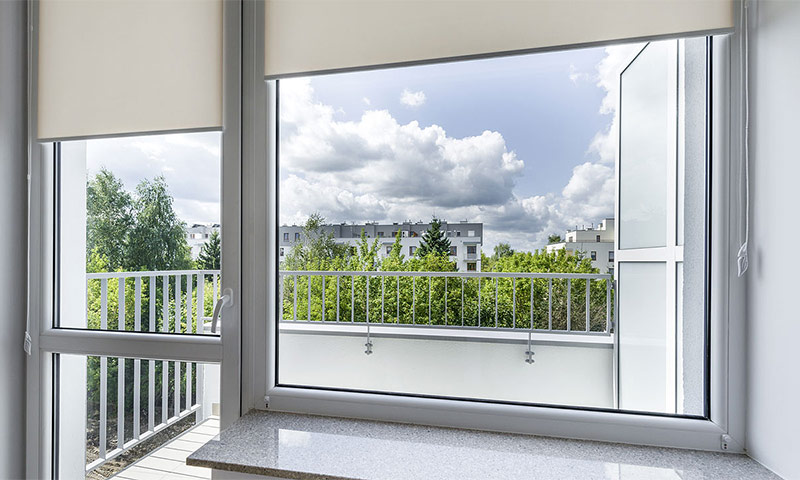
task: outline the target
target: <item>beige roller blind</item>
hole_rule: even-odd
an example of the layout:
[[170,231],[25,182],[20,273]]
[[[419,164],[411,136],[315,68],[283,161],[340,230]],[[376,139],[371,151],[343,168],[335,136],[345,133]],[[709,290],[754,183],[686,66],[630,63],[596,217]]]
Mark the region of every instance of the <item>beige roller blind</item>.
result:
[[38,138],[49,139],[222,127],[222,0],[41,0],[39,4],[38,61]]
[[733,29],[732,0],[266,0],[265,17],[265,74],[269,77],[302,73],[475,55],[685,33],[710,32]]

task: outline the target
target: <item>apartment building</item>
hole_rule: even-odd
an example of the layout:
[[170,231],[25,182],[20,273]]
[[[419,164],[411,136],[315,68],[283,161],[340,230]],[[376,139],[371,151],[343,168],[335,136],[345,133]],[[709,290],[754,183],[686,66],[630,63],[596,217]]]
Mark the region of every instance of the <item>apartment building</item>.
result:
[[215,231],[219,233],[220,229],[220,224],[193,224],[192,226],[185,229],[187,242],[191,250],[191,256],[193,259],[197,259],[204,244],[207,243],[212,233]]
[[605,218],[597,227],[593,226],[567,231],[563,242],[546,245],[546,252],[551,253],[561,249],[566,249],[570,254],[583,253],[587,258],[591,259],[593,267],[598,268],[601,273],[613,273],[614,267],[614,244],[615,222],[613,218]]
[[[414,256],[422,241],[423,234],[430,228],[430,223],[405,221],[388,224],[373,222],[362,224],[346,224],[324,225],[324,231],[332,233],[337,243],[355,246],[363,231],[369,239],[379,239],[379,254],[381,258],[387,256],[391,251],[397,232],[401,231],[402,254],[408,258]],[[450,260],[457,263],[458,271],[481,271],[481,251],[483,236],[483,224],[462,221],[454,223],[443,222],[441,228],[450,242]],[[283,260],[290,253],[292,248],[302,239],[302,225],[279,226],[279,260]]]

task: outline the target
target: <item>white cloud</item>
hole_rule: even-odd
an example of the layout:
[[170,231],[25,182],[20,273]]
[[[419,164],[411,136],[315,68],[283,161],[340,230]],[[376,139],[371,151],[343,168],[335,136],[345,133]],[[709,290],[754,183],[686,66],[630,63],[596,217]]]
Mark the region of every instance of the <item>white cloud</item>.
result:
[[366,106],[370,106],[371,104],[371,100],[367,97],[362,97],[362,101]]
[[589,74],[584,72],[580,72],[574,64],[570,64],[568,77],[575,85],[580,81],[587,81],[593,78]]
[[413,92],[407,89],[404,89],[401,95],[400,99],[401,103],[409,107],[415,108],[423,105],[426,101],[426,96],[423,91]]
[[218,132],[174,134],[91,140],[87,141],[87,173],[91,177],[104,167],[120,179],[127,190],[133,191],[138,183],[145,179],[151,180],[160,175],[164,175],[174,200],[174,208],[179,218],[189,223],[216,223],[220,221],[221,164],[220,160],[221,136]]

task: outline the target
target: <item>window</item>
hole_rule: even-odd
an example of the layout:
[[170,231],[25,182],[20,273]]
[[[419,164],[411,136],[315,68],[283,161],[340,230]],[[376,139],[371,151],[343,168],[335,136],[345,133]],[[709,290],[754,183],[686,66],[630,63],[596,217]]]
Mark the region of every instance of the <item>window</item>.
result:
[[[211,317],[224,289],[220,230],[222,160],[220,154],[221,137],[218,131],[65,141],[52,144],[53,155],[47,164],[51,169],[56,202],[54,220],[55,286],[53,325],[55,333],[67,328],[78,333],[74,339],[86,351],[98,350],[120,352],[118,356],[56,354],[57,398],[59,477],[64,478],[109,478],[179,434],[200,424],[217,428],[220,405],[220,364],[199,361],[203,337],[219,337],[220,327]],[[162,358],[143,358],[146,353],[129,346],[154,333],[160,333]],[[195,360],[172,361],[172,354]]]
[[[682,183],[684,202],[694,212],[707,212],[706,183],[706,39],[699,38],[488,59],[278,80],[279,121],[277,163],[280,196],[277,222],[317,225],[317,213],[325,218],[321,225],[413,222],[419,245],[408,245],[408,256],[400,259],[378,256],[380,243],[356,240],[358,246],[327,271],[319,271],[320,260],[279,269],[276,373],[277,388],[323,388],[361,394],[370,392],[427,397],[707,417],[706,344],[690,340],[705,337],[705,293],[684,291],[678,306],[676,286],[703,283],[704,269],[675,265],[678,250],[696,255],[698,267],[706,263],[705,216],[666,215],[666,209],[678,204],[669,189]],[[600,242],[602,235],[584,227],[615,216],[620,240],[617,278],[592,266],[572,249],[548,256],[554,264],[543,266],[529,260],[547,245],[549,236],[565,233],[569,242]],[[446,224],[465,218],[475,229],[467,232],[491,253],[491,265],[460,261],[454,239],[462,233]],[[587,138],[604,139],[581,148],[590,158],[568,165],[561,161],[534,168],[533,159],[540,148],[559,149]],[[533,138],[521,137],[497,126],[499,111],[510,123],[543,125]],[[665,218],[684,224],[684,245],[675,245]],[[564,368],[549,369],[533,355],[550,349]],[[521,347],[506,359],[515,367],[490,363],[494,349],[512,349]],[[550,346],[547,335],[555,331],[569,339],[570,348]],[[443,341],[459,347],[459,357],[441,361]],[[593,186],[617,183],[619,195],[600,195]],[[698,174],[690,179],[677,176],[679,158]],[[315,255],[314,232],[297,247]],[[375,322],[395,336],[373,338]],[[670,258],[646,248],[671,244]],[[575,94],[576,88],[594,89],[593,101]],[[444,331],[434,342],[423,332],[429,327]],[[556,212],[546,225],[541,223],[538,211]],[[379,352],[404,351],[402,358],[370,355]],[[357,357],[332,364],[326,358],[348,358],[355,344]],[[393,99],[378,109],[371,106],[375,98]],[[678,318],[682,328],[670,330],[667,318]],[[537,107],[545,96],[551,104],[546,112]],[[409,369],[385,376],[387,366]],[[467,245],[466,255],[477,255],[477,245]],[[427,105],[437,91],[436,109]],[[321,145],[311,152],[302,145]],[[425,369],[425,382],[416,372]]]
[[383,238],[384,237],[384,233],[383,231],[379,231],[378,230],[377,235],[379,238]]
[[613,250],[608,252],[608,260],[609,262],[613,262],[614,260],[614,252]]
[[297,242],[300,240],[300,233],[296,232],[294,236],[294,241]]
[[289,234],[290,233],[287,232],[283,233],[283,240],[284,242],[288,242],[289,240]]
[[283,255],[284,257],[284,248],[282,247],[280,247],[279,255],[282,257]]
[[387,255],[391,254],[392,248],[391,246],[387,246],[386,245],[385,250],[386,255]]

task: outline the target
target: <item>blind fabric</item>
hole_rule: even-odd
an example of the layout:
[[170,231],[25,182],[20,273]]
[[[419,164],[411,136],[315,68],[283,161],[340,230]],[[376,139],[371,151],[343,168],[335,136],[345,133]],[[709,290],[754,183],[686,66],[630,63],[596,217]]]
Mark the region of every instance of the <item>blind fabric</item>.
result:
[[209,128],[220,128],[222,124],[222,0],[41,0],[39,4],[38,61],[38,138],[51,139]]
[[688,33],[713,32],[732,29],[734,22],[732,0],[266,0],[265,17],[265,76],[270,77],[371,66],[580,44]]

